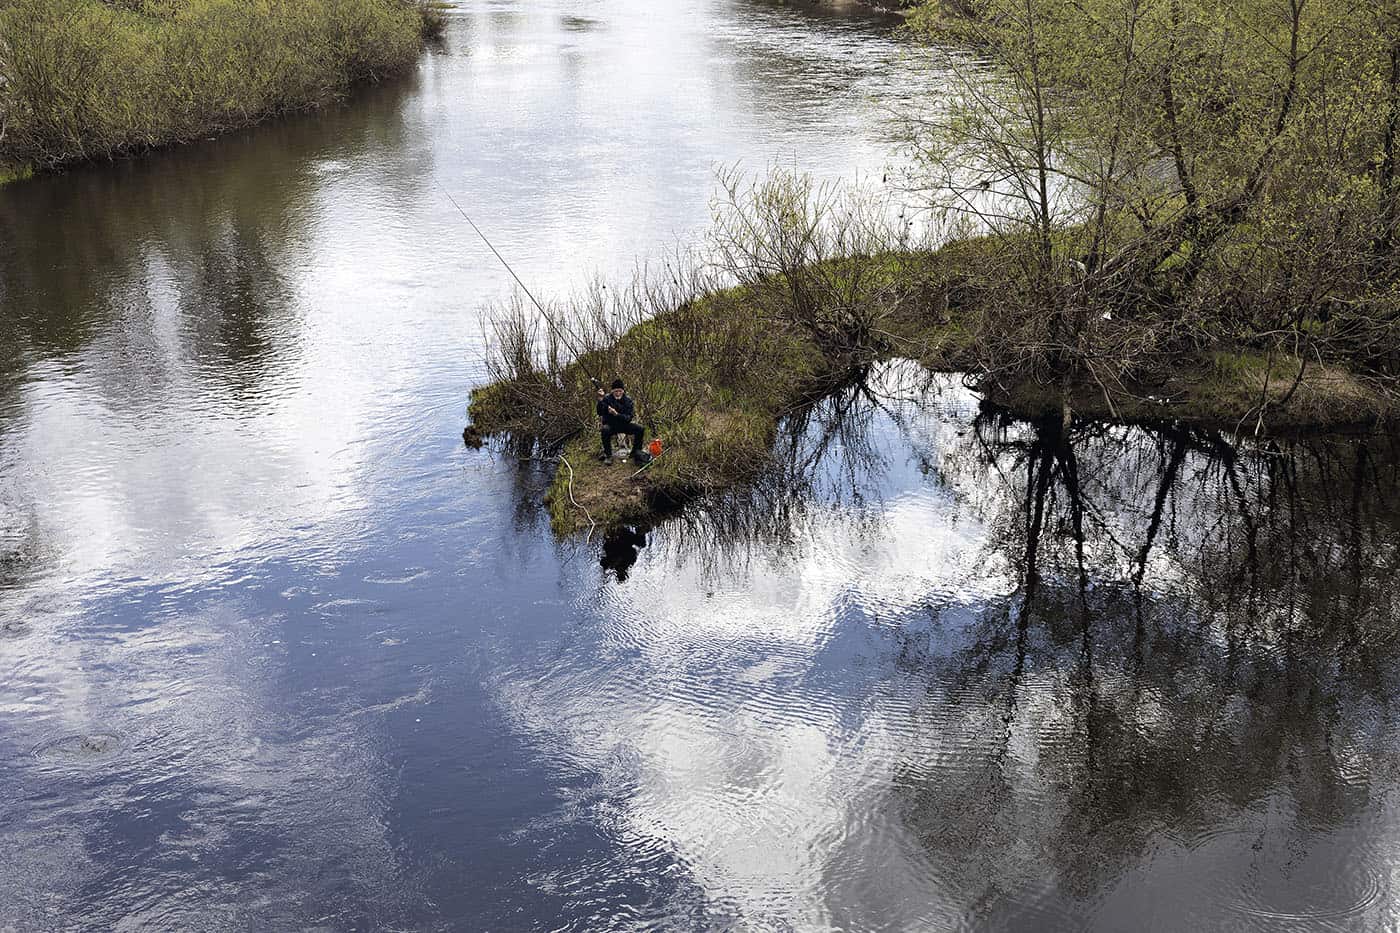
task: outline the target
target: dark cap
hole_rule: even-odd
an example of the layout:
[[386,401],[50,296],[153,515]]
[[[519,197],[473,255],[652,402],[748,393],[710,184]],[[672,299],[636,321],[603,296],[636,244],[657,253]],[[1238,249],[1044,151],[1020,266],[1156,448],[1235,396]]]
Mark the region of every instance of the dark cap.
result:
[[625,389],[625,384],[621,378],[614,380],[611,385],[611,389]]

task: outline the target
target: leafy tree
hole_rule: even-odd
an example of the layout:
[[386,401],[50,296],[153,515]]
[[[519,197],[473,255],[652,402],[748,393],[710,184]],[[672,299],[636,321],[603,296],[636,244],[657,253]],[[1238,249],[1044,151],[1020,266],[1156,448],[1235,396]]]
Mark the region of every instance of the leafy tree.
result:
[[971,0],[964,14],[925,4],[911,19],[911,29],[930,40],[980,52],[948,52],[952,91],[909,121],[909,139],[918,157],[918,182],[963,232],[988,235],[984,274],[1014,283],[996,308],[983,309],[978,326],[988,371],[1047,379],[1097,381],[1109,395],[1172,365],[1182,354],[1239,344],[1297,363],[1299,380],[1309,361],[1343,362],[1393,389],[1400,362],[1400,271],[1394,248],[1400,205],[1397,148],[1400,131],[1400,2],[1361,0]]

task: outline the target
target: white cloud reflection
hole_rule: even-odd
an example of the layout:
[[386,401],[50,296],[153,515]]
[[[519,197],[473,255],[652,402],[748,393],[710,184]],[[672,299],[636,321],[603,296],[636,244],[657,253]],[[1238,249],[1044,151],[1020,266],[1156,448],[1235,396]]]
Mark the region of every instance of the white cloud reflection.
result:
[[[853,603],[872,621],[916,611],[935,593],[990,594],[979,571],[982,526],[954,519],[954,504],[943,496],[914,493],[889,503],[878,532],[857,532],[838,515],[819,522],[800,552],[756,561],[743,571],[719,571],[693,563],[643,559],[625,585],[609,589],[596,619],[602,636],[598,669],[564,670],[498,682],[502,706],[546,747],[589,770],[625,769],[621,835],[643,850],[660,845],[686,866],[712,903],[736,911],[751,929],[823,929],[841,926],[831,912],[832,874],[853,831],[868,846],[873,795],[884,794],[907,747],[907,707],[900,697],[863,699],[838,670],[829,684],[819,658],[823,651],[850,653],[853,663],[877,645],[831,645]],[[928,884],[918,849],[886,825],[880,871]],[[857,893],[847,890],[842,909],[856,910]],[[922,913],[931,902],[905,892]]]

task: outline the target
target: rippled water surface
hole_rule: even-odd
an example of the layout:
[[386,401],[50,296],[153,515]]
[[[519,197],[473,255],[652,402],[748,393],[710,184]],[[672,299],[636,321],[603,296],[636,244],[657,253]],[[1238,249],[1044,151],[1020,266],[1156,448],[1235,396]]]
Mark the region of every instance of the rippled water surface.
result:
[[344,108],[154,157],[0,189],[0,929],[1378,930],[1400,925],[1400,718],[1397,709],[1400,448],[1384,437],[1248,443],[1184,427],[1010,422],[953,380],[889,364],[784,425],[777,472],[754,489],[623,541],[556,542],[537,506],[543,467],[460,445],[466,395],[482,379],[479,308],[509,283],[441,193],[451,191],[538,290],[557,293],[660,253],[704,227],[717,163],[787,164],[837,179],[880,176],[895,158],[884,115],[938,84],[935,64],[899,45],[887,22],[738,0],[461,0],[446,43],[409,80],[369,91]]

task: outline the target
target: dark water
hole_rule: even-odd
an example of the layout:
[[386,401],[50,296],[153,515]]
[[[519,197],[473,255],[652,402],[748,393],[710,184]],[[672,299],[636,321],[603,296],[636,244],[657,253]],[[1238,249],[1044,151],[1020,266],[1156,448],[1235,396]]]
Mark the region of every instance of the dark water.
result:
[[0,191],[0,929],[1105,929],[1376,930],[1400,924],[1397,680],[1400,449],[1381,437],[1250,444],[1186,428],[1008,423],[958,384],[895,365],[795,418],[779,441],[783,470],[759,487],[628,542],[554,542],[537,507],[542,468],[460,446],[465,396],[481,380],[479,307],[508,284],[436,188],[449,187],[539,290],[557,292],[652,256],[704,226],[715,163],[792,164],[836,179],[878,175],[892,159],[883,114],[937,83],[937,72],[872,22],[735,0],[682,3],[470,1],[456,12],[448,44],[408,82],[375,90],[347,108],[178,152]]

